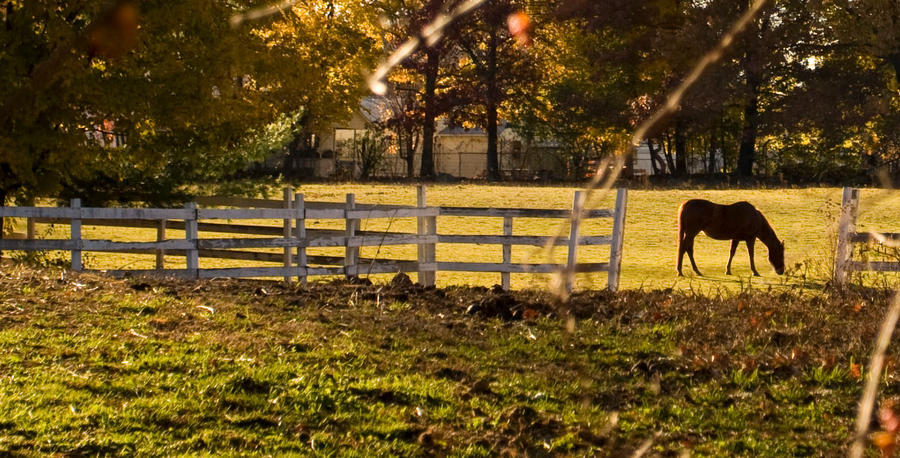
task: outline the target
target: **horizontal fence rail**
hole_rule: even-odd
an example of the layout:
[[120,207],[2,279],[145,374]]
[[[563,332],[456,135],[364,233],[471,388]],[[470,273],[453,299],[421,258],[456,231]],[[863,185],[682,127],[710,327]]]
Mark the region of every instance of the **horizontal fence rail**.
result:
[[[155,269],[107,270],[114,275],[162,275],[182,278],[259,277],[283,277],[288,283],[296,278],[304,284],[310,276],[357,276],[361,274],[417,273],[419,282],[427,286],[434,285],[436,273],[443,271],[499,273],[503,289],[510,289],[510,273],[548,273],[564,271],[570,273],[608,272],[608,289],[617,290],[621,260],[627,190],[619,189],[614,210],[584,210],[583,193],[576,192],[572,210],[551,210],[516,208],[431,207],[427,205],[425,186],[418,188],[417,206],[358,204],[350,193],[344,203],[324,202],[305,202],[303,195],[286,188],[282,200],[224,197],[200,197],[181,208],[104,208],[82,207],[79,199],[73,199],[68,207],[0,207],[0,217],[26,218],[28,230],[24,237],[0,239],[0,250],[32,251],[69,250],[73,270],[83,270],[82,252],[118,252],[156,256]],[[502,247],[503,262],[463,262],[436,259],[436,244],[498,245]],[[447,217],[503,218],[503,235],[438,234],[437,218]],[[568,237],[513,235],[513,221],[522,218],[564,218],[574,221]],[[566,265],[512,263],[511,251],[512,246],[565,246],[569,248]],[[83,226],[156,229],[156,241],[126,242],[82,238]],[[415,260],[379,259],[360,256],[360,248],[415,244],[418,253]],[[360,220],[415,218],[417,225],[416,233],[360,230]],[[613,234],[582,236],[578,230],[578,221],[593,218],[613,218]],[[609,262],[577,263],[577,247],[611,245]],[[34,224],[69,225],[70,239],[36,239]],[[224,268],[199,268],[199,258],[238,260],[280,265]],[[343,220],[345,229],[312,229],[307,227],[307,220]],[[344,248],[344,256],[309,255],[307,248]],[[165,256],[185,258],[185,269],[166,268]],[[168,230],[183,231],[183,238],[171,239],[166,236]],[[230,221],[265,220],[262,224],[235,224]],[[236,235],[200,238],[199,233]],[[252,249],[271,249],[266,252]]]

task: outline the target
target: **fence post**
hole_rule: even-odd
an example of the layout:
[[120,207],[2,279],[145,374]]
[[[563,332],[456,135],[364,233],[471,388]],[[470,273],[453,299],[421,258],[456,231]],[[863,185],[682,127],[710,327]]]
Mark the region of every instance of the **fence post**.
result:
[[566,294],[570,294],[573,290],[576,266],[577,266],[577,250],[582,208],[584,203],[584,193],[581,191],[576,191],[574,197],[568,245],[567,263],[564,282]]
[[191,278],[199,278],[198,224],[197,217],[197,204],[193,202],[185,203],[185,209],[188,213],[188,217],[185,221],[185,239],[194,246],[186,252],[186,263],[187,275]]
[[35,240],[36,236],[36,231],[35,222],[34,218],[27,218],[26,223],[26,240]]
[[307,262],[305,216],[305,203],[303,194],[297,193],[294,197],[295,202],[294,206],[297,216],[296,220],[295,237],[298,242],[297,250],[298,280],[302,286],[307,286]]
[[[511,247],[510,238],[512,235],[513,219],[510,215],[503,218],[503,227],[505,239],[502,248],[503,262],[504,266],[509,266],[511,263]],[[510,291],[510,272],[501,272],[501,285],[504,291]]]
[[[436,282],[436,271],[423,269],[423,264],[434,264],[436,261],[436,247],[434,243],[420,243],[417,250],[418,272],[418,281],[424,286],[434,286]],[[436,235],[436,217],[417,216],[417,234],[421,236],[426,235]],[[426,189],[425,185],[419,185],[417,189],[417,207],[423,209],[427,207]]]
[[349,212],[355,209],[355,194],[346,194],[345,221],[345,275],[347,278],[356,277],[358,273],[359,247],[350,247],[351,238],[355,237],[359,227],[359,219],[350,219]]
[[624,237],[624,229],[627,205],[627,188],[618,188],[614,213],[614,219],[610,253],[608,276],[608,290],[613,292],[617,291],[620,277]]
[[[286,272],[284,276],[284,282],[289,285],[292,281],[292,275],[286,271],[291,268],[293,263],[293,251],[292,247],[286,245],[283,249],[283,261]],[[289,186],[284,188],[283,193],[283,204],[284,208],[290,210],[292,207],[293,192],[292,188]],[[287,242],[292,237],[292,226],[293,222],[291,218],[285,218],[283,221],[283,235]]]
[[71,240],[73,241],[73,248],[71,251],[71,264],[72,270],[78,272],[83,270],[82,257],[82,242],[81,200],[78,198],[71,199],[70,207],[76,211],[78,217],[71,220],[70,227]]
[[[164,219],[157,222],[157,242],[162,242],[166,240],[167,220]],[[165,266],[164,261],[165,251],[161,249],[156,249],[156,257],[155,268],[158,270],[163,270]]]
[[847,284],[849,273],[849,265],[851,260],[853,244],[852,237],[856,231],[856,222],[858,210],[859,196],[859,190],[854,188],[844,187],[842,197],[841,212],[839,223],[838,238],[835,255],[835,261],[834,282],[836,286],[842,287]]

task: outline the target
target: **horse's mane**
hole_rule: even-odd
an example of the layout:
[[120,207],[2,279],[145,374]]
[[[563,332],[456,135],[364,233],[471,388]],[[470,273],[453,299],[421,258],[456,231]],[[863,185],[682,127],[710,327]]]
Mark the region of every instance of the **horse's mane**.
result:
[[780,243],[778,238],[774,230],[771,225],[762,213],[757,210],[759,216],[761,221],[760,231],[758,235],[759,239],[768,246],[772,243]]

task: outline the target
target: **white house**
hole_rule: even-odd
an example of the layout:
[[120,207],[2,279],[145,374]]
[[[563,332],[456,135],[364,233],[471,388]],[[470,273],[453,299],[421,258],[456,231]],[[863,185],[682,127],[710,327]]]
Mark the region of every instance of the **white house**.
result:
[[[448,126],[444,123],[440,123],[434,138],[434,156],[435,172],[461,178],[482,178],[486,176],[487,164],[486,160],[487,142],[487,134],[479,128],[467,128]],[[498,133],[502,129],[498,127]]]

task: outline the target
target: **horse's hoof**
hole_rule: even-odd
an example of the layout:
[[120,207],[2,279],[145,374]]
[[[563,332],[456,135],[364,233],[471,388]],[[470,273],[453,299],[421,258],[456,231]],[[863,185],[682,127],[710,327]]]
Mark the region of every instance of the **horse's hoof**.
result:
[[761,275],[757,273],[754,273],[754,276],[757,277],[761,277]]

